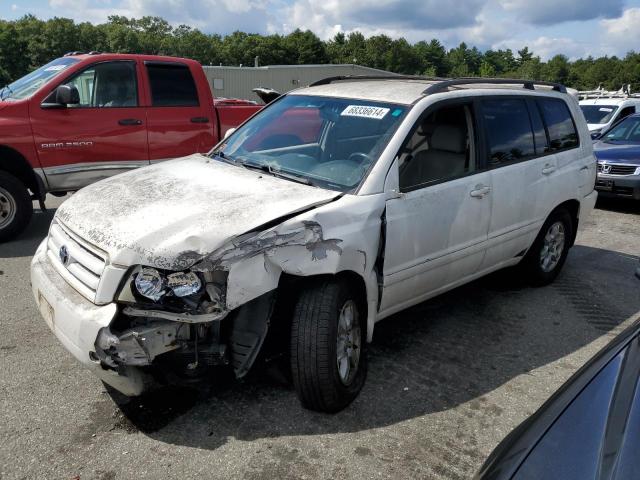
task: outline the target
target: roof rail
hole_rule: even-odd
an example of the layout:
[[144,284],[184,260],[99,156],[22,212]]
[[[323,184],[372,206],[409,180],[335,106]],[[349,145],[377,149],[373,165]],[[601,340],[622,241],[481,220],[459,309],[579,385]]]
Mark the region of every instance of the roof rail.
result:
[[429,86],[423,93],[426,95],[443,92],[448,88],[452,86],[464,85],[481,84],[510,85],[517,85],[521,84],[524,89],[535,90],[535,85],[546,86],[550,86],[554,90],[563,93],[567,93],[565,86],[561,84],[552,82],[516,79],[498,78],[466,77],[468,78],[457,78],[444,80]]
[[343,75],[328,77],[314,82],[309,85],[310,87],[330,84],[337,81],[360,80],[406,80],[441,81],[446,79],[438,77],[432,77],[409,75],[398,75],[391,74],[387,75]]
[[71,51],[73,52],[68,52],[63,55],[65,57],[71,56],[80,55],[84,54],[86,52],[78,51]]

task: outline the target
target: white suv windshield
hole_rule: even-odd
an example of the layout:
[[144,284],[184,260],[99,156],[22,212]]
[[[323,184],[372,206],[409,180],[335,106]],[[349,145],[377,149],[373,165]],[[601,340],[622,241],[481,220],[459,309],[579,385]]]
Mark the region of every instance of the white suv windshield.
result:
[[362,180],[394,134],[407,110],[407,106],[361,100],[295,95],[289,95],[269,106],[240,128],[213,153],[214,157],[235,162],[249,168],[258,168],[273,175],[334,190],[347,191],[354,189]]
[[615,113],[617,111],[618,107],[614,105],[580,105],[586,120],[588,124],[605,124],[609,122]]
[[66,57],[61,57],[39,68],[10,84],[0,90],[0,100],[18,100],[30,97],[34,93],[51,78],[70,66],[78,62],[78,58]]

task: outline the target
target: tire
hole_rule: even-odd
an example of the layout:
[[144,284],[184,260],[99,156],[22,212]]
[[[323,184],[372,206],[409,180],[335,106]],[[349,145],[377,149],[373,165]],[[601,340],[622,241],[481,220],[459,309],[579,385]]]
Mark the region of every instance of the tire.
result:
[[[521,268],[527,279],[533,286],[542,286],[550,284],[557,276],[565,263],[573,236],[573,223],[569,212],[563,208],[559,208],[551,213],[545,222],[536,238],[521,264]],[[562,245],[557,244],[562,238]]]
[[0,171],[0,243],[13,239],[25,229],[29,222],[33,213],[33,206],[31,198],[27,189],[16,177],[4,171]]
[[[312,284],[301,293],[294,309],[291,331],[291,353],[290,357],[293,382],[301,404],[308,409],[323,412],[333,413],[342,410],[356,398],[364,384],[367,372],[366,343],[366,320],[364,316],[363,300],[358,298],[344,281],[323,280]],[[346,332],[344,325],[348,324],[349,311],[353,312],[352,335],[350,341],[344,334],[340,335],[342,348],[338,348],[339,332]],[[351,357],[343,355],[347,352],[351,353]],[[338,352],[342,358],[339,363]],[[338,325],[342,319],[342,328]]]

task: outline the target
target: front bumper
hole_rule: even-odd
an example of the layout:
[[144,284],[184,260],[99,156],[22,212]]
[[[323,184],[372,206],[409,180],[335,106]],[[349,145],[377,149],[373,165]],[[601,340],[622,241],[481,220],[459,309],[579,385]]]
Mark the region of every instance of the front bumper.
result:
[[39,245],[31,264],[31,281],[34,298],[46,323],[61,343],[81,363],[106,383],[128,396],[140,395],[148,387],[149,380],[138,368],[127,367],[118,372],[103,367],[95,354],[95,342],[100,329],[109,325],[117,314],[117,307],[113,303],[102,306],[95,305],[82,296],[68,284],[54,269],[46,256],[46,240]]
[[612,197],[630,198],[631,199],[640,200],[640,175],[609,175],[598,173],[595,187],[601,196]]

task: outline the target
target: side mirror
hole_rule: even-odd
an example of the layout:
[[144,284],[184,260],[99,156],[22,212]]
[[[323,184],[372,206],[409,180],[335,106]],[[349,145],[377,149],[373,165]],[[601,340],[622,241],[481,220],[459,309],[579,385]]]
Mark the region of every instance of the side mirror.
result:
[[69,105],[80,104],[80,98],[79,93],[76,87],[72,85],[59,85],[51,94],[46,97],[42,104],[42,108],[63,108]]
[[225,133],[223,139],[225,139],[225,140],[236,131],[236,128],[229,128]]

